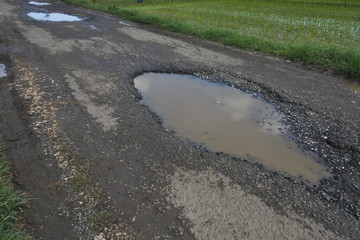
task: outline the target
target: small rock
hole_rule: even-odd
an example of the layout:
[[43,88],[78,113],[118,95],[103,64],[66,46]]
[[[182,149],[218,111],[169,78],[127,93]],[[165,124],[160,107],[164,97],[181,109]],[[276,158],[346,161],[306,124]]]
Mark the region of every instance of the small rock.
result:
[[99,235],[94,237],[94,240],[105,240],[104,235],[105,234],[101,233]]

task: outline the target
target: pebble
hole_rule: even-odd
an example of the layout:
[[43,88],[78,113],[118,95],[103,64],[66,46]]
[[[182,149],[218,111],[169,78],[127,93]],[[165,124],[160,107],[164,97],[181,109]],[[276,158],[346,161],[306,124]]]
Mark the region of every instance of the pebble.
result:
[[93,238],[95,239],[93,240],[105,240],[104,235],[105,234],[101,233]]

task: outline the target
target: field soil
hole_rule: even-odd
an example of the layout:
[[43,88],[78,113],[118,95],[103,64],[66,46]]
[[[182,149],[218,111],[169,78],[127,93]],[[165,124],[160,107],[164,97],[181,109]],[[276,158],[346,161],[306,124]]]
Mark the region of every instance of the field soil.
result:
[[[359,223],[360,211],[360,139],[360,94],[346,88],[347,81],[328,72],[270,57],[247,52],[121,20],[107,15],[78,8],[60,2],[47,6],[34,6],[23,0],[1,0],[0,5],[0,63],[5,64],[7,76],[0,78],[0,129],[9,147],[8,157],[13,164],[16,187],[28,193],[31,199],[23,217],[24,229],[38,239],[256,239],[360,239]],[[201,147],[176,137],[174,133],[163,128],[158,117],[139,102],[141,96],[134,87],[133,78],[146,72],[180,73],[194,75],[256,93],[286,115],[292,137],[302,149],[314,152],[333,175],[312,186],[278,173],[269,171],[246,158],[235,158],[222,153],[212,153]],[[60,22],[38,21],[28,16],[29,12],[44,13],[64,13],[84,19],[76,22]]]

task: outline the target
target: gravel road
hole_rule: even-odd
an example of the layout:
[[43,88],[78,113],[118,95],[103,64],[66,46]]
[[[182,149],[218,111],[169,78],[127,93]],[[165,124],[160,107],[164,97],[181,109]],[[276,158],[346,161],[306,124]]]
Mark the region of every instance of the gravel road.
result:
[[[31,195],[30,208],[25,210],[24,221],[25,229],[38,239],[255,239],[360,239],[360,164],[360,94],[346,88],[346,80],[324,69],[316,69],[275,58],[247,52],[121,20],[107,15],[78,8],[59,2],[47,6],[33,5],[24,0],[1,0],[0,5],[0,63],[6,66],[6,76],[0,77],[0,130],[9,146],[9,157],[13,162],[16,186]],[[331,172],[332,176],[313,186],[269,170],[245,158],[236,158],[223,153],[212,153],[202,147],[180,139],[172,132],[162,127],[159,118],[139,102],[141,96],[134,87],[133,78],[145,72],[177,73],[193,75],[216,82],[225,83],[240,89],[256,93],[284,114],[294,140],[300,148],[314,152]],[[51,13],[70,14],[81,21],[38,21],[30,13],[48,13],[42,17],[49,18]]]

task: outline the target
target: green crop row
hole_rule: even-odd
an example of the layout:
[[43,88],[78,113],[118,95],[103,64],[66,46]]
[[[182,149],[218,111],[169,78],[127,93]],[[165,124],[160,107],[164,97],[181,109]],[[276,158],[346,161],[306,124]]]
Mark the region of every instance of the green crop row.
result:
[[360,80],[360,1],[330,0],[291,0],[186,0],[145,0],[140,4],[133,0],[73,0],[65,0],[68,2],[99,10],[105,11],[124,18],[161,27],[173,31],[188,34],[202,38],[245,49],[259,51],[264,53],[277,55],[289,59],[331,68],[354,79]]

